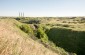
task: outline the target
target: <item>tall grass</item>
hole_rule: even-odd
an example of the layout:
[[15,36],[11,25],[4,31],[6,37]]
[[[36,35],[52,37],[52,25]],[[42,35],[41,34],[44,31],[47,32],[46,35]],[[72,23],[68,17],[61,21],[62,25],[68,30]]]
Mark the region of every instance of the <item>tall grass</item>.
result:
[[70,29],[60,28],[53,28],[48,31],[50,32],[47,32],[47,33],[49,40],[53,41],[55,44],[61,47],[70,52],[74,52],[78,54],[79,55],[85,55],[85,49],[84,51],[85,47],[85,43],[84,45],[85,39],[85,32],[83,31],[74,31]]

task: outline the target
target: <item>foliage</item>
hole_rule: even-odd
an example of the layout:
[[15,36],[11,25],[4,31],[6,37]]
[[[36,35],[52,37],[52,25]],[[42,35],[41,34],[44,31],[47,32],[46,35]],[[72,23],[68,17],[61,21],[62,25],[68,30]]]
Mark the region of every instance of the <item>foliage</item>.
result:
[[36,19],[32,19],[27,22],[30,24],[39,24],[40,22],[41,21]]
[[64,27],[69,27],[69,25],[61,25]]
[[[51,46],[48,48],[55,52],[60,54],[61,55],[69,55],[69,53],[62,48],[55,45],[55,43],[51,41],[49,41],[49,45],[47,46]],[[74,54],[73,53],[73,55],[74,55]]]
[[41,39],[43,41],[41,42],[47,43],[48,41],[48,37],[45,32],[41,26],[40,25],[37,31],[37,37]]
[[14,19],[19,20],[21,19],[18,17]]
[[[83,31],[74,31],[70,29],[60,28],[53,28],[48,31],[50,32],[47,32],[47,33],[49,40],[53,41],[56,45],[61,47],[70,52],[73,52],[78,54],[79,55],[84,55],[85,53],[84,51],[85,47],[85,43],[84,45],[85,39],[85,32]],[[70,46],[71,46],[71,47],[70,48]]]
[[[46,28],[41,27],[41,28],[36,26],[36,25],[35,26],[37,30],[34,32],[38,38],[42,40],[42,42],[46,42],[46,39],[49,39],[48,42],[49,40],[54,41],[52,42],[56,44],[56,46],[61,46],[59,47],[66,48],[64,49],[70,52],[74,52],[80,55],[85,55],[84,51],[85,47],[83,46],[85,46],[84,41],[85,43],[85,36],[84,38],[85,34],[84,29],[85,31],[84,26],[85,28],[85,18],[82,19],[82,17],[77,18],[75,17],[64,17],[66,18],[62,17],[58,17],[58,20],[57,17],[52,18],[54,17],[30,17],[28,18],[19,20],[21,21],[19,22],[24,21],[24,23],[32,24],[37,24],[37,25],[40,24],[44,24],[42,23],[46,24]],[[72,31],[74,30],[78,30],[79,31]],[[47,37],[48,38],[45,37],[46,35]],[[73,30],[71,30],[72,28]],[[53,28],[54,27],[56,28]],[[69,47],[70,46],[72,47]]]
[[20,26],[19,26],[21,30],[28,34],[33,34],[33,30],[31,29],[29,25],[25,24],[24,24]]
[[65,21],[61,22],[64,23],[68,23]]

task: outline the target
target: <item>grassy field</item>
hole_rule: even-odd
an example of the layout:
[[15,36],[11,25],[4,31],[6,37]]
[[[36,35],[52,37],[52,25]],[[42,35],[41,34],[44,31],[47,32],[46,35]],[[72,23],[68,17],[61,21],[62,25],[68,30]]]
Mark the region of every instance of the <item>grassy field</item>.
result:
[[22,19],[21,19],[18,21],[29,24],[34,24],[35,25],[36,24],[40,26],[42,26],[43,29],[48,38],[48,40],[52,41],[54,44],[57,44],[55,45],[63,48],[67,51],[69,52],[73,52],[79,55],[84,55],[85,53],[84,54],[85,50],[84,51],[85,47],[83,46],[85,46],[84,41],[85,43],[85,18],[83,17],[30,17]]
[[[13,55],[29,55],[27,54],[31,55],[33,54],[37,55],[35,54],[41,55],[39,54],[44,55],[50,55],[48,54],[53,55],[77,55],[75,54],[80,55],[84,55],[85,53],[84,54],[85,50],[84,51],[85,47],[85,43],[84,45],[85,39],[85,18],[83,17],[7,17],[9,18],[5,17],[2,17],[0,20],[0,30],[4,30],[5,31],[0,31],[1,32],[2,32],[0,36],[2,36],[0,37],[5,39],[2,40],[1,38],[0,42],[2,47],[0,47],[1,48],[0,51],[2,55],[3,55],[5,54],[1,52],[7,51],[6,48],[7,45],[8,47],[11,46],[11,49],[10,49]],[[4,45],[4,46],[3,48],[3,44],[7,43],[6,42],[11,44],[11,45],[8,44]],[[25,51],[19,50],[23,48],[22,47],[26,48],[25,47],[27,48],[25,49],[23,49]],[[28,49],[28,48],[32,48],[32,50]],[[28,44],[33,44],[33,45],[34,46],[30,45]],[[39,51],[37,50],[43,50],[41,51],[37,52]],[[11,42],[12,40],[14,42],[12,43]],[[8,53],[10,53],[11,54],[9,50]],[[16,44],[13,43],[17,42]],[[13,33],[14,33],[16,34],[12,34]],[[6,40],[8,41],[3,41]],[[15,46],[17,47],[12,47]],[[29,52],[24,52],[27,51]],[[36,43],[34,44],[32,43]],[[20,49],[19,47],[20,45]],[[16,38],[15,36],[16,35]],[[8,38],[10,39],[7,39]],[[33,49],[34,48],[36,49]],[[32,53],[33,52],[35,53]]]

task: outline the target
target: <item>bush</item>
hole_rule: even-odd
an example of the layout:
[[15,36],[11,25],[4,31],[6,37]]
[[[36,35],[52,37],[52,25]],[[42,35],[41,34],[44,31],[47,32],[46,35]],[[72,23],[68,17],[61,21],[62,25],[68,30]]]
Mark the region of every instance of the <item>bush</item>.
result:
[[40,20],[34,19],[30,20],[27,22],[30,24],[39,24],[40,22]]
[[68,23],[65,21],[61,22],[64,23]]
[[20,26],[20,29],[26,33],[29,33],[27,34],[32,33],[33,35],[33,30],[31,29],[29,25],[25,24],[24,24]]
[[69,27],[69,25],[61,25],[64,27]]
[[40,26],[37,31],[37,37],[41,39],[42,42],[47,43],[48,41],[48,37],[45,33],[45,32],[41,26]]
[[21,19],[18,17],[14,19],[19,20]]
[[62,26],[62,24],[56,24],[56,26]]

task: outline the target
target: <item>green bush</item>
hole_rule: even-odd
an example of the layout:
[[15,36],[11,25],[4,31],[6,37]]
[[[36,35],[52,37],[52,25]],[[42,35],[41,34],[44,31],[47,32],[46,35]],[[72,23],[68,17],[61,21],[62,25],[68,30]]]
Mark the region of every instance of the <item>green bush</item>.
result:
[[69,25],[61,25],[64,27],[69,27]]
[[41,39],[43,41],[41,42],[47,43],[48,41],[48,37],[45,32],[41,26],[40,25],[37,31],[37,37]]
[[33,30],[31,29],[29,25],[25,24],[24,24],[20,26],[20,29],[26,33],[29,34],[33,34]]
[[27,22],[30,24],[40,24],[40,20],[34,19],[32,19]]
[[21,19],[18,17],[14,19],[19,20]]

